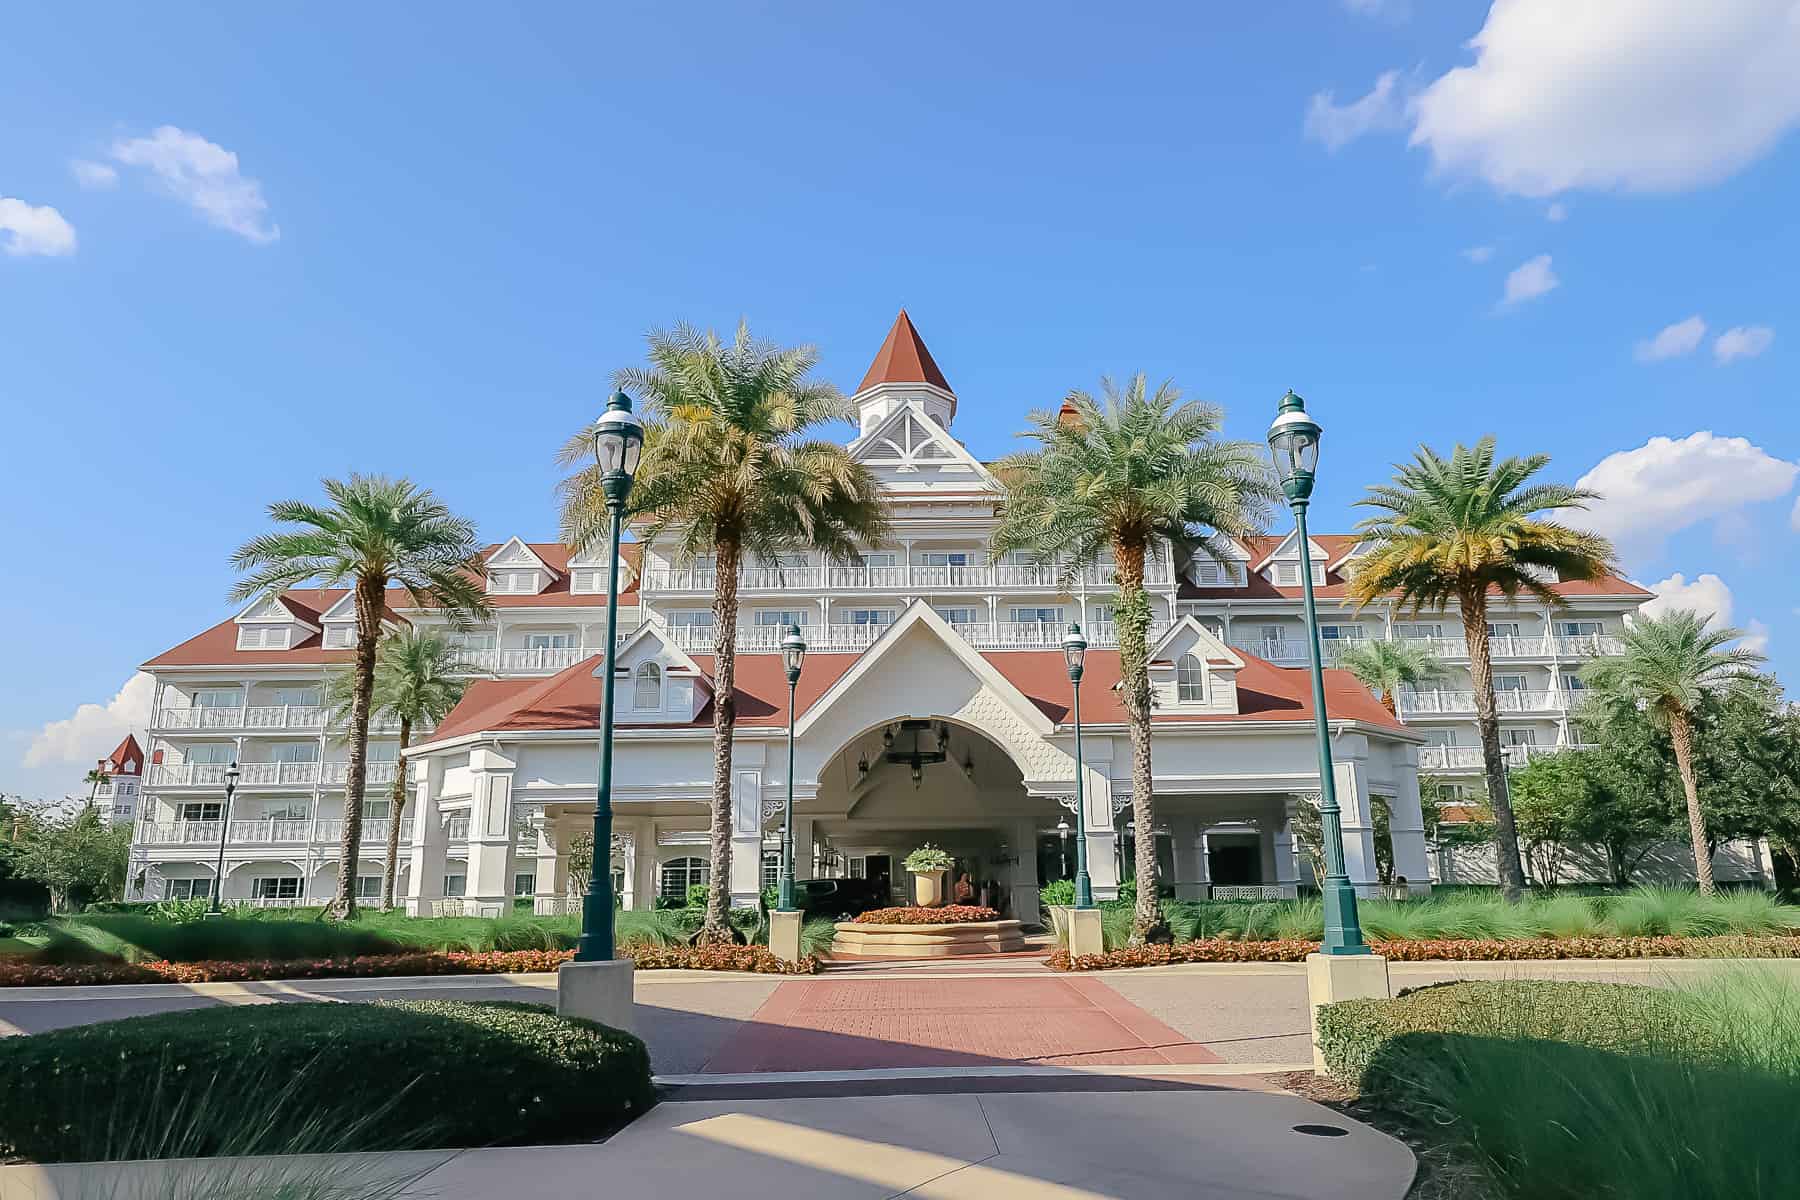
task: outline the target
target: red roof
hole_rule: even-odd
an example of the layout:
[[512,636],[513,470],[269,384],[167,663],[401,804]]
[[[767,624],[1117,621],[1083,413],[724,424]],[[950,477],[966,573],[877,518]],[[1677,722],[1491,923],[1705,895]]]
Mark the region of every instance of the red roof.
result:
[[145,761],[145,757],[134,736],[129,733],[108,757],[102,761],[110,774],[142,774]]
[[[352,650],[323,649],[321,634],[311,634],[289,649],[238,650],[236,621],[229,618],[146,662],[146,667],[240,664],[249,665],[305,665],[351,661]],[[571,593],[568,566],[570,552],[559,543],[526,543],[556,574],[542,594],[488,594],[487,599],[495,608],[552,607],[604,607],[604,596]],[[324,613],[346,594],[347,588],[292,588],[280,596],[281,603],[300,620],[318,628]],[[621,596],[635,596],[638,588],[637,567],[642,551],[641,542],[621,545],[621,559],[634,567],[630,581],[621,589]],[[391,618],[404,621],[395,611],[410,606],[411,598],[403,589],[389,589],[386,600]],[[483,548],[479,556],[485,560],[501,547],[499,542]]]
[[[478,681],[433,733],[433,741],[481,732],[587,730],[598,724],[601,680],[594,675],[598,654],[545,680]],[[1236,721],[1312,721],[1310,680],[1306,670],[1281,668],[1250,655],[1242,655],[1246,665],[1237,675],[1238,714],[1217,714],[1158,712],[1152,717],[1156,724],[1226,724]],[[982,656],[1053,722],[1067,720],[1071,704],[1067,669],[1060,649],[992,652]],[[737,724],[747,727],[783,727],[786,723],[786,678],[779,654],[740,654],[736,661]],[[1124,724],[1126,717],[1115,686],[1120,679],[1118,651],[1090,650],[1086,656],[1084,723]],[[1406,728],[1345,670],[1325,671],[1328,715],[1396,729]],[[797,691],[797,708],[802,715],[857,662],[861,653],[808,653]],[[711,726],[710,702],[689,722],[661,726],[697,728]],[[694,662],[711,677],[712,657],[695,655]],[[633,723],[630,728],[658,727]]]
[[858,389],[858,393],[882,383],[926,383],[949,392],[953,391],[914,327],[906,311],[902,308]]

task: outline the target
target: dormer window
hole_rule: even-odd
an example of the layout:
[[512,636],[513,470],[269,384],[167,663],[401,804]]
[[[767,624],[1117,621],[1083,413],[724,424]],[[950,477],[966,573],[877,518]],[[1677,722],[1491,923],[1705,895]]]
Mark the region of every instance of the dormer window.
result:
[[1177,662],[1177,685],[1178,699],[1186,704],[1204,702],[1205,678],[1204,665],[1196,655],[1190,653],[1181,655]]
[[634,688],[633,707],[640,711],[659,711],[662,707],[662,670],[656,662],[645,662],[638,667],[634,674]]
[[236,648],[240,650],[288,649],[290,644],[291,630],[289,626],[270,624],[248,624],[239,626]]
[[323,647],[329,649],[346,649],[354,647],[356,639],[356,628],[354,624],[341,623],[326,626],[323,636]]
[[1195,563],[1194,575],[1197,586],[1214,587],[1244,587],[1246,577],[1245,566],[1242,562],[1221,562],[1217,560],[1202,558]]
[[[1270,565],[1266,577],[1277,586],[1301,586],[1300,566],[1299,562],[1278,562]],[[1325,574],[1323,565],[1315,561],[1311,568],[1313,586],[1323,586],[1325,582]]]

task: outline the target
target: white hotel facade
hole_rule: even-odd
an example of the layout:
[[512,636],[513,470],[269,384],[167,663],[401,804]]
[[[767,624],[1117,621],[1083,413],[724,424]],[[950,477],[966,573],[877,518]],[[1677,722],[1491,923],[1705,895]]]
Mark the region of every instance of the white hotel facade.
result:
[[[887,876],[897,895],[908,886],[899,860],[925,840],[949,848],[1020,913],[1036,914],[1039,883],[1068,874],[1074,837],[1086,837],[1096,894],[1110,895],[1129,868],[1129,745],[1118,695],[1108,563],[1066,585],[1056,565],[987,553],[1003,488],[952,434],[958,398],[903,312],[854,395],[860,425],[849,450],[879,476],[893,503],[893,540],[845,566],[801,552],[746,566],[741,575],[732,896],[746,904],[773,878],[775,835],[786,784],[787,695],[777,645],[783,626],[797,623],[810,647],[794,720],[798,874]],[[605,558],[514,538],[483,552],[495,617],[480,631],[455,635],[475,681],[459,708],[406,752],[409,804],[401,820],[400,890],[412,912],[500,912],[522,899],[547,912],[571,907],[570,841],[591,827],[605,608]],[[225,899],[272,905],[323,902],[335,889],[346,755],[319,707],[325,672],[350,658],[355,615],[342,589],[295,589],[274,602],[255,604],[148,662],[156,693],[133,848],[132,894],[152,898],[209,894],[223,838]],[[1290,824],[1298,796],[1318,790],[1297,549],[1292,535],[1236,542],[1221,561],[1187,545],[1164,546],[1149,566],[1159,859],[1179,895],[1292,895],[1303,876]],[[631,543],[624,553],[622,606],[613,870],[628,905],[642,907],[705,880],[711,767],[711,565],[675,560],[664,545]],[[1403,638],[1428,646],[1448,668],[1444,683],[1403,697],[1396,720],[1345,672],[1328,671],[1328,707],[1351,877],[1364,890],[1375,886],[1374,802],[1389,806],[1396,873],[1423,889],[1432,875],[1419,810],[1419,774],[1476,778],[1482,770],[1457,614],[1416,617],[1384,604],[1357,611],[1343,597],[1355,539],[1323,534],[1310,547],[1327,659],[1359,639]],[[1623,620],[1650,594],[1621,579],[1553,584],[1559,604],[1497,598],[1490,616],[1504,742],[1511,762],[1578,740],[1569,716],[1583,660],[1616,651]],[[393,774],[402,769],[392,726],[373,730],[359,891],[378,895]],[[1070,689],[1058,644],[1068,622],[1080,621],[1092,644],[1083,690],[1084,776],[1075,784]],[[394,595],[392,620],[425,625],[440,619]],[[235,760],[242,773],[228,825],[223,821],[224,771]]]

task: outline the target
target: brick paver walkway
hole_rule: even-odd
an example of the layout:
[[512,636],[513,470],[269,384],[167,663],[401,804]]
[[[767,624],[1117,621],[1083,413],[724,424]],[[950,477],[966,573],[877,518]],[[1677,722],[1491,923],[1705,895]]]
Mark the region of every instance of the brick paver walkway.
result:
[[869,979],[843,975],[783,982],[755,1014],[720,1047],[703,1069],[713,1073],[1047,1064],[1144,1066],[1222,1062],[1218,1056],[1141,1010],[1097,979],[1055,976],[1047,972],[987,978],[886,975]]

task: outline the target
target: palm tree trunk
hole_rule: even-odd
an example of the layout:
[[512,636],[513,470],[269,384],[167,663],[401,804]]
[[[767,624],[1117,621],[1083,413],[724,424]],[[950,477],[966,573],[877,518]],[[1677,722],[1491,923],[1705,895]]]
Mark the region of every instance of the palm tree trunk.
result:
[[377,650],[385,601],[385,579],[360,576],[355,587],[355,605],[358,623],[350,717],[349,744],[338,877],[335,895],[325,914],[330,919],[351,919],[356,913],[356,880],[360,857],[362,814],[366,776],[368,729]]
[[1503,895],[1509,903],[1517,903],[1525,889],[1525,879],[1501,746],[1486,617],[1486,591],[1479,585],[1459,597],[1462,620],[1469,657],[1473,697],[1491,808],[1494,815],[1498,872]]
[[1670,715],[1670,734],[1685,795],[1691,842],[1695,859],[1696,877],[1700,893],[1709,897],[1716,894],[1709,844],[1698,794],[1692,756],[1692,731],[1687,712],[1677,710]]
[[1158,869],[1156,856],[1151,735],[1151,694],[1147,668],[1149,611],[1144,585],[1145,545],[1117,541],[1113,547],[1119,601],[1114,615],[1119,645],[1123,705],[1126,711],[1132,752],[1133,806],[1137,894],[1133,917],[1132,942],[1141,944],[1150,930],[1161,923]]
[[[711,811],[708,901],[701,940],[707,942],[727,942],[731,940],[729,921],[733,774],[732,770],[735,721],[735,639],[738,615],[738,570],[741,548],[734,542],[722,539],[715,547],[713,702],[714,773]],[[760,824],[760,800],[758,796],[756,816]]]
[[1390,715],[1399,719],[1394,689],[1385,686],[1381,693],[1381,702]]
[[383,909],[394,909],[400,834],[400,823],[407,796],[407,771],[403,753],[410,741],[411,718],[402,714],[399,729],[399,749],[402,753],[397,755],[396,774],[390,797],[389,821],[387,835],[387,857],[384,871],[383,890],[381,904]]

